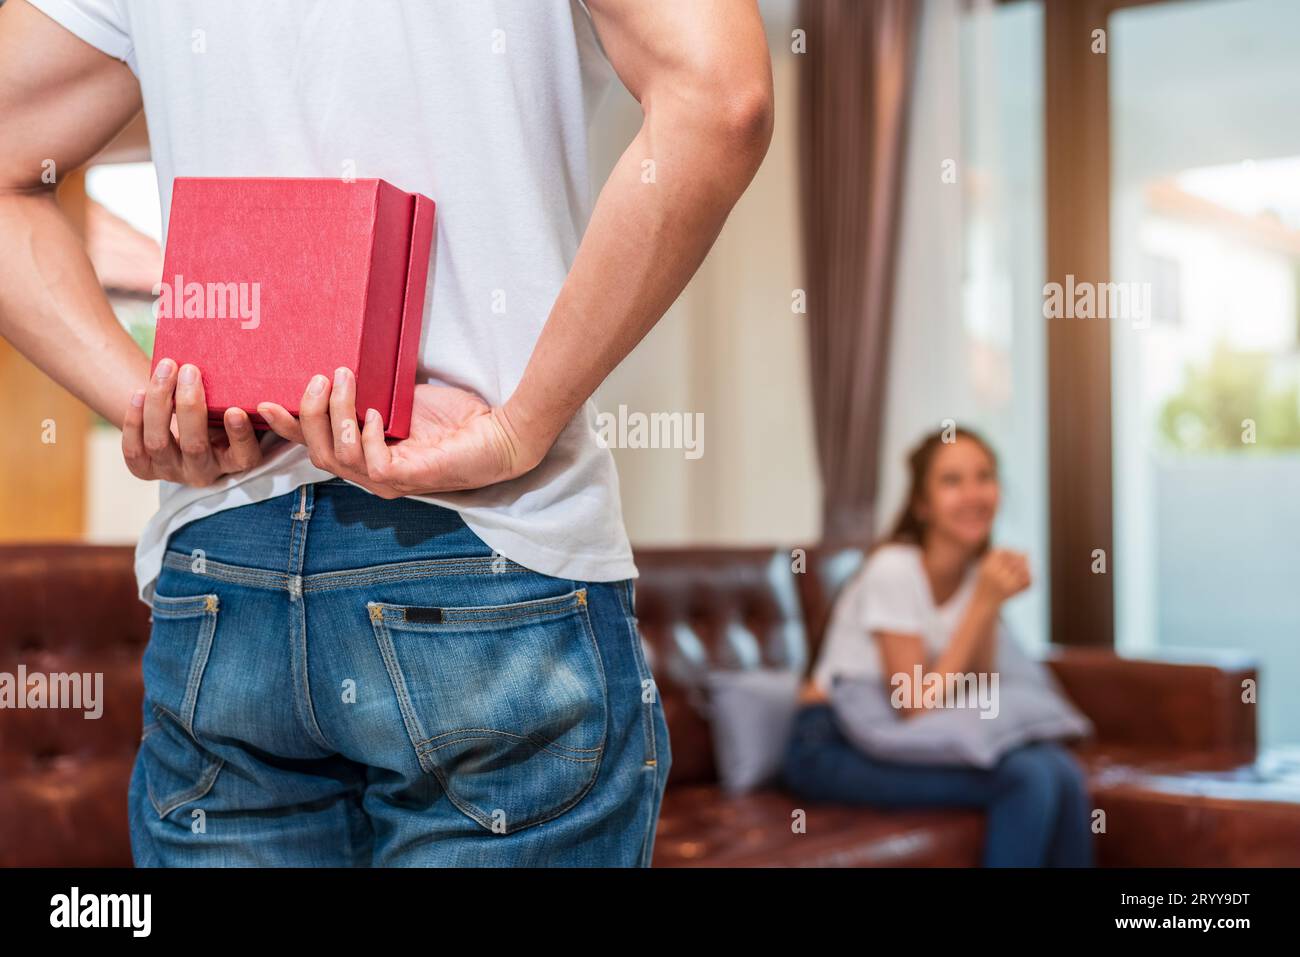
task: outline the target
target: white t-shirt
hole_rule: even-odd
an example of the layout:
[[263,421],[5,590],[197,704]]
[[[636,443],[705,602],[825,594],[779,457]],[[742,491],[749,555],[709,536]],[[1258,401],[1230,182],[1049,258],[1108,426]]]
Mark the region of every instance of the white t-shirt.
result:
[[[936,606],[919,546],[890,543],[872,552],[856,576],[843,588],[834,605],[823,644],[811,677],[820,688],[829,692],[834,674],[884,678],[879,647],[871,632],[883,631],[921,636],[928,654],[934,655],[948,644],[972,597],[978,574],[977,565],[973,563],[957,590],[942,605]],[[997,641],[1004,640],[1001,622]]]
[[[587,122],[614,75],[581,0],[321,2],[307,0],[31,0],[39,8],[85,41],[126,63],[140,81],[165,227],[174,176],[379,177],[437,203],[435,249],[427,293],[417,381],[461,386],[499,405],[514,391],[572,262],[591,210],[587,157]],[[594,403],[588,399],[538,468],[520,478],[484,489],[415,498],[456,509],[476,535],[505,557],[543,574],[607,582],[637,576],[621,515],[617,474],[611,453],[597,441]],[[271,453],[257,468],[201,489],[162,482],[159,509],[142,534],[135,556],[140,598],[149,602],[169,534],[183,524],[225,508],[253,503],[332,476],[310,464],[306,449],[268,437]]]

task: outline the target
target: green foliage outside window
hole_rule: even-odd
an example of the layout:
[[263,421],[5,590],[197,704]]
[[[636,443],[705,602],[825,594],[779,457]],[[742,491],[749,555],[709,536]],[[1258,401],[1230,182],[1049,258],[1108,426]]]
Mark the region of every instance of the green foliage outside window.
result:
[[[1269,353],[1234,351],[1220,341],[1207,362],[1188,365],[1182,390],[1165,401],[1158,418],[1158,431],[1166,446],[1181,453],[1300,450],[1300,384],[1294,381],[1279,385],[1273,372],[1277,359]],[[1250,441],[1250,422],[1254,423],[1254,442]]]

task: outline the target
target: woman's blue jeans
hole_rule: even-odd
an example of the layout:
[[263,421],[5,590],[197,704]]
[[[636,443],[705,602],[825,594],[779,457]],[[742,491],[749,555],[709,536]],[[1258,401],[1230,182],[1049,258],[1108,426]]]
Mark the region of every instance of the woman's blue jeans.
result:
[[633,581],[581,582],[540,575],[496,554],[452,510],[407,499],[385,500],[337,479],[254,504],[225,510],[184,525],[172,535],[153,604],[151,637],[144,656],[144,729],[129,789],[133,859],[141,866],[649,866],[671,755],[664,715],[636,628]]
[[1091,827],[1091,802],[1081,767],[1064,747],[1052,742],[1032,743],[1011,751],[992,769],[908,765],[878,761],[861,753],[839,732],[830,704],[821,701],[801,707],[785,757],[784,776],[787,787],[805,799],[874,805],[882,808],[963,807],[986,809],[987,819],[983,864],[987,866],[1090,866],[1094,863]]

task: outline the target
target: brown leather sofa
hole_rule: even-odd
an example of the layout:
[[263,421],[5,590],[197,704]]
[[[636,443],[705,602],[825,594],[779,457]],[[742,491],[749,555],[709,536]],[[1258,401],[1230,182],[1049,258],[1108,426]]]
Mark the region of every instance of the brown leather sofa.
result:
[[142,697],[141,659],[149,633],[149,610],[136,596],[131,548],[69,545],[0,546],[0,673],[16,674],[20,662],[30,672],[103,672],[103,717],[88,721],[78,711],[0,710],[0,866],[131,866],[125,793],[141,731]]
[[[970,811],[885,812],[859,806],[807,805],[808,833],[792,834],[791,812],[803,804],[777,787],[740,798],[725,797],[717,787],[708,725],[692,705],[691,688],[708,668],[811,667],[836,590],[857,569],[862,554],[855,549],[690,548],[638,550],[637,615],[668,718],[673,762],[656,840],[655,866],[784,866],[969,865],[977,862],[982,839],[982,815]],[[1294,865],[1300,862],[1300,793],[1295,769],[1256,756],[1254,706],[1241,703],[1241,683],[1256,676],[1249,659],[1233,655],[1195,660],[1130,660],[1102,651],[1053,649],[1050,660],[1067,691],[1099,728],[1097,743],[1081,752],[1107,829],[1098,836],[1099,859],[1104,865]],[[0,710],[0,865],[130,866],[126,821],[126,788],[140,732],[140,661],[148,634],[148,609],[136,599],[130,548],[76,545],[0,546],[0,671],[104,672],[104,717],[86,721],[78,711]]]

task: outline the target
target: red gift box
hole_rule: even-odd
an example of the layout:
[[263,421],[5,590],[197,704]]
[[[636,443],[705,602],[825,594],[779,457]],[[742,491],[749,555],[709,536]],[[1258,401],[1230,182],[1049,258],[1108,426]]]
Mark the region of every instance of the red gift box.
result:
[[295,415],[310,377],[346,366],[355,373],[358,417],[372,407],[383,413],[386,436],[405,439],[409,431],[435,207],[424,195],[404,192],[380,179],[218,178],[177,177],[174,182],[162,282],[155,289],[157,323],[153,364],[165,357],[200,368],[210,419],[219,423],[228,407],[243,408],[258,429],[268,428],[255,409],[259,402],[276,402]]

